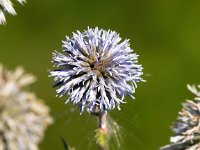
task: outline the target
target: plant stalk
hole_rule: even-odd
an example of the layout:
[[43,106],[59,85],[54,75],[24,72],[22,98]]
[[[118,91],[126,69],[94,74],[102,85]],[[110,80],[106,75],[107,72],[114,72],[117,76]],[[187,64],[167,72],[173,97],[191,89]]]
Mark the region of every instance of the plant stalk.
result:
[[106,150],[107,146],[108,131],[107,124],[107,114],[104,112],[100,112],[98,118],[99,116],[99,137],[97,138],[103,139],[103,142],[97,142],[99,147],[99,150]]

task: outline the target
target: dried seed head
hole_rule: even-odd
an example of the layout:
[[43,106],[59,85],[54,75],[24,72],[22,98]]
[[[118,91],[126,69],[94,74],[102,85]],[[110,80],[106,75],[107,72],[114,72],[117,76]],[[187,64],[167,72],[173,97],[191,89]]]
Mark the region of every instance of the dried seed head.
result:
[[183,104],[183,108],[179,113],[180,117],[179,115],[177,122],[173,125],[172,129],[175,135],[170,139],[171,144],[165,146],[160,149],[163,150],[199,150],[200,148],[200,92],[198,88],[200,88],[200,86],[197,87],[193,85],[192,86],[188,85],[188,88],[195,96],[194,100],[188,100],[184,103]]
[[[5,13],[8,13],[12,15],[16,15],[16,12],[13,6],[13,4],[11,0],[0,0],[0,25],[3,24],[7,23],[6,22]],[[22,4],[24,4],[26,1],[27,0],[15,0]]]
[[42,138],[43,138],[44,132],[48,125],[52,123],[52,119],[49,115],[49,108],[41,101],[43,100],[38,99],[34,93],[28,92],[24,89],[26,86],[36,81],[34,75],[24,73],[24,71],[20,66],[14,71],[9,71],[5,69],[0,64],[0,150],[38,150],[38,145]]

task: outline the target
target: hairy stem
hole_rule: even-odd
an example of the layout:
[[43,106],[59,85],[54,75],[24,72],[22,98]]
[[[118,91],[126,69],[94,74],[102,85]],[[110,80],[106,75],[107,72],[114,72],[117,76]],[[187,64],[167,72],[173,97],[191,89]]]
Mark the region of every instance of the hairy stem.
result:
[[99,147],[99,150],[106,150],[107,146],[108,135],[107,122],[107,114],[104,112],[100,112],[98,116],[99,120],[99,128],[96,133],[97,143]]

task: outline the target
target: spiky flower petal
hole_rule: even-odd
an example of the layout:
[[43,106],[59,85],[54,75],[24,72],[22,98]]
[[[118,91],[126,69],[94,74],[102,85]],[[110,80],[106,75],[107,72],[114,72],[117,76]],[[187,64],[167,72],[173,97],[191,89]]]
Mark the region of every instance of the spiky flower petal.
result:
[[24,89],[26,86],[34,82],[35,82],[35,77],[30,74],[25,74],[23,68],[19,67],[14,71],[9,71],[5,70],[1,64],[0,67],[0,150],[38,150],[38,144],[43,139],[44,131],[47,127],[52,121],[52,119],[49,115],[49,108],[41,101],[43,100],[38,99],[34,93],[28,92]]
[[59,96],[62,96],[66,94],[69,95],[69,99],[65,102],[71,101],[75,105],[79,105],[81,112],[86,108],[91,112],[107,111],[109,109],[113,109],[117,106],[120,109],[120,103],[125,103],[124,99],[125,95],[130,95],[133,99],[132,93],[135,93],[136,83],[142,81],[141,74],[142,76],[142,66],[138,64],[138,55],[132,53],[133,51],[130,47],[129,40],[125,40],[121,43],[121,37],[114,31],[109,30],[107,31],[98,28],[92,29],[88,28],[88,29],[81,33],[82,32],[73,33],[73,38],[66,37],[66,39],[63,43],[63,48],[64,54],[57,51],[53,52],[53,62],[58,69],[50,72],[50,76],[54,76],[54,79],[56,83],[55,85],[60,87],[56,90]]
[[[197,86],[189,86],[188,84],[188,88],[195,96],[194,100],[188,100],[184,103],[183,104],[183,108],[181,112],[179,112],[179,115],[177,123],[175,123],[172,129],[175,134],[170,140],[171,144],[168,145],[161,148],[161,150],[199,150],[200,148],[200,91],[195,87]],[[200,90],[200,85],[198,87]]]
[[[12,15],[16,15],[16,12],[13,6],[13,4],[11,0],[0,0],[0,24],[5,24],[6,22],[5,13],[8,13]],[[24,4],[26,1],[27,0],[15,0],[22,4]]]

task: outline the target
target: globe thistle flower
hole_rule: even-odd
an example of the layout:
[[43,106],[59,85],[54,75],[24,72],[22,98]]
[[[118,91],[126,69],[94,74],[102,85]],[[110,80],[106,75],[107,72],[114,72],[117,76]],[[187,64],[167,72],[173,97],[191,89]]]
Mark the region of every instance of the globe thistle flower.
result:
[[195,96],[194,100],[188,100],[184,103],[183,104],[183,109],[179,113],[178,122],[173,125],[172,129],[175,135],[170,139],[171,144],[168,145],[161,148],[161,150],[199,150],[200,148],[200,90],[197,90],[200,89],[200,85],[198,87],[188,85],[188,88]]
[[30,74],[25,74],[23,68],[19,67],[14,71],[9,71],[5,70],[1,64],[0,67],[0,150],[38,150],[38,144],[42,139],[44,135],[44,131],[48,125],[52,123],[52,119],[49,115],[49,108],[41,101],[43,100],[38,99],[34,93],[28,92],[24,89],[30,84],[34,82],[36,78]]
[[[16,15],[16,12],[13,6],[13,4],[11,0],[0,0],[0,24],[5,24],[6,22],[5,13],[8,13],[12,15]],[[15,0],[18,2],[22,4],[23,4],[27,1],[25,0]]]
[[54,87],[59,87],[56,91],[58,96],[68,95],[69,97],[66,103],[70,101],[75,105],[79,107],[81,112],[86,108],[90,112],[97,112],[110,110],[116,107],[120,110],[120,104],[125,102],[124,97],[127,95],[133,98],[132,94],[134,93],[137,86],[137,82],[144,81],[141,77],[143,68],[138,62],[138,54],[132,53],[133,51],[130,47],[129,40],[125,40],[121,43],[121,37],[115,31],[99,29],[97,27],[94,29],[89,28],[83,32],[77,31],[77,33],[73,33],[73,38],[66,37],[66,39],[63,43],[63,53],[53,52],[53,59],[52,61],[57,69],[50,72],[50,76],[54,76],[55,83]]

